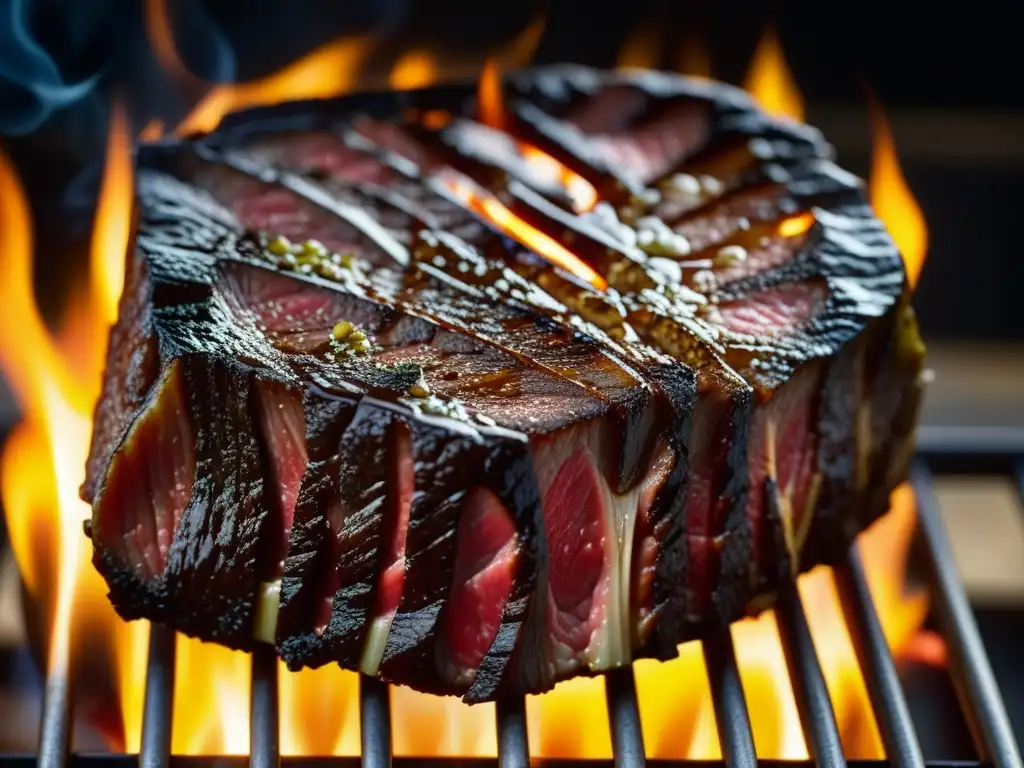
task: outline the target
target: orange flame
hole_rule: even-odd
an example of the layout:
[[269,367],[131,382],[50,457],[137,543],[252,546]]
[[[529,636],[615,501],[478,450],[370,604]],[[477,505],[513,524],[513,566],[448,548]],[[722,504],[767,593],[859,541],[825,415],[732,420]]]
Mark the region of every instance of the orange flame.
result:
[[497,60],[492,58],[487,61],[482,69],[478,85],[477,100],[477,108],[479,120],[487,126],[500,130],[504,130],[505,114],[502,93],[502,86],[500,69]]
[[391,88],[401,90],[422,88],[428,86],[436,81],[438,68],[435,57],[424,51],[414,50],[403,55],[395,64],[389,76],[389,84]]
[[765,31],[756,49],[745,81],[744,86],[769,114],[801,121],[804,117],[804,103],[798,88],[787,64],[782,47],[774,28],[769,26]]
[[[286,100],[329,98],[351,91],[357,82],[359,66],[369,49],[371,40],[365,37],[342,38],[324,45],[272,75],[251,82],[213,85],[174,131],[178,135],[210,131],[216,128],[225,114],[245,108],[273,104]],[[145,18],[148,41],[162,67],[182,84],[194,87],[207,85],[192,74],[181,59],[174,39],[173,28],[166,0],[146,0]]]
[[335,97],[350,91],[356,86],[359,66],[370,46],[369,38],[347,38],[328,43],[276,73],[256,81],[214,86],[176,129],[178,136],[196,132],[207,132],[216,128],[225,114],[246,108],[278,103],[290,99],[294,100]]
[[546,12],[542,11],[505,47],[501,57],[508,67],[520,67],[525,66],[531,61],[546,26]]
[[916,285],[927,254],[928,244],[928,232],[924,216],[903,174],[896,150],[895,141],[887,119],[881,106],[873,98],[869,101],[873,128],[873,155],[869,183],[869,194],[871,203],[880,219],[885,223],[902,254],[911,288]]
[[164,134],[164,121],[158,118],[154,118],[148,122],[138,134],[138,140],[141,142],[150,142],[160,139]]
[[23,419],[4,447],[1,463],[4,512],[16,559],[31,599],[53,606],[49,626],[51,672],[66,674],[67,670],[52,667],[68,657],[70,635],[89,638],[101,648],[112,648],[118,659],[116,684],[123,708],[126,748],[137,749],[141,722],[141,690],[136,681],[143,677],[148,624],[120,622],[106,598],[106,586],[91,565],[81,524],[90,516],[89,506],[78,498],[77,490],[89,445],[93,404],[98,394],[109,321],[115,316],[129,231],[132,181],[127,126],[121,109],[113,111],[103,184],[103,201],[92,241],[92,268],[88,294],[72,299],[66,322],[55,336],[41,320],[30,278],[33,253],[30,211],[12,165],[0,154],[0,228],[6,244],[0,288],[0,364],[23,410]]
[[607,286],[606,281],[588,265],[547,234],[535,228],[515,215],[494,196],[476,188],[468,182],[456,178],[448,184],[450,190],[463,202],[495,224],[500,230],[551,262],[573,274],[589,282],[600,290],[604,290]]
[[[531,166],[531,170],[541,178],[556,181],[565,189],[575,210],[582,213],[593,208],[598,200],[597,192],[591,183],[547,153],[525,141],[516,139],[515,144],[520,154]],[[507,130],[507,122],[502,91],[501,73],[497,59],[492,58],[485,63],[478,82],[477,101],[477,110],[479,121],[496,130]]]
[[195,78],[180,58],[174,36],[173,26],[166,0],[146,0],[144,12],[145,29],[150,46],[160,64],[166,72],[179,81],[186,82]]
[[[104,312],[103,319],[107,326],[112,326],[117,320],[117,305],[123,289],[126,251],[131,223],[131,196],[133,171],[127,122],[124,110],[116,105],[111,114],[111,127],[107,148],[107,164],[101,187],[94,228],[90,261],[92,294]],[[121,245],[120,250],[110,247],[112,243]]]

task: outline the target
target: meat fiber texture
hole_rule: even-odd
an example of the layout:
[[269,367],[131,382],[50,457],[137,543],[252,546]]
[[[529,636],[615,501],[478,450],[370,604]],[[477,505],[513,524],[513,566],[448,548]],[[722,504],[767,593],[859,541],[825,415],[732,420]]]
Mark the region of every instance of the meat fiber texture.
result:
[[[505,82],[502,129],[479,123],[472,85],[286,105],[234,115],[216,133],[140,148],[136,227],[82,494],[92,505],[94,560],[122,617],[162,622],[190,635],[243,650],[268,642],[293,669],[333,663],[418,689],[478,701],[547,690],[571,676],[599,673],[643,657],[671,658],[679,644],[762,608],[803,569],[834,560],[887,506],[889,493],[905,476],[919,406],[922,356],[899,252],[867,204],[861,182],[833,165],[830,146],[813,129],[766,117],[738,90],[656,73],[613,74],[554,66],[519,74]],[[542,258],[554,242],[599,276],[591,282]],[[589,211],[579,201],[590,185],[601,201]]]

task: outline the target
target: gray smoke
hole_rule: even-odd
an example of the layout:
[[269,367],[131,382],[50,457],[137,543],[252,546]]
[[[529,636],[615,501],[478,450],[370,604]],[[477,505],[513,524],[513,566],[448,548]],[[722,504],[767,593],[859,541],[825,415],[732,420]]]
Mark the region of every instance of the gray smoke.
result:
[[37,27],[41,21],[30,0],[9,0],[0,4],[0,133],[19,135],[33,131],[55,111],[77,102],[90,93],[102,76],[102,66],[83,73],[68,74],[58,60],[58,56],[66,62],[74,61],[94,34],[110,3],[99,0],[74,4],[70,2],[67,14],[53,21],[61,26],[50,31],[54,41],[49,46],[42,40]]
[[[128,97],[137,126],[154,117],[168,118],[167,109],[184,114],[189,106],[176,103],[179,96],[148,48],[142,0],[0,0],[0,135],[15,136],[31,135],[60,112],[63,122],[92,134],[96,117],[106,115],[111,88]],[[394,28],[407,12],[409,0],[304,0],[300,3],[275,0],[167,0],[179,55],[192,73],[207,81],[226,82],[255,77],[272,71],[326,41],[342,35]]]

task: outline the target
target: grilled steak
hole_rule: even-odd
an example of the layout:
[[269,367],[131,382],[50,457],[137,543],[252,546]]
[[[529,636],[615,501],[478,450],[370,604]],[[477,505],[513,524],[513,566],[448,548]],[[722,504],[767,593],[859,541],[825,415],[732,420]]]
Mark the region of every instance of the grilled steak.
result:
[[563,67],[528,71],[503,84],[507,110],[500,129],[479,123],[471,86],[278,106],[235,115],[213,134],[141,148],[139,155],[138,218],[82,495],[93,507],[94,561],[121,616],[165,622],[191,635],[241,649],[271,642],[292,669],[332,662],[419,689],[477,701],[549,689],[562,678],[606,670],[642,657],[670,658],[679,643],[767,606],[776,590],[802,570],[837,557],[856,534],[886,510],[888,494],[904,477],[919,404],[922,355],[899,253],[866,203],[861,183],[832,164],[830,146],[812,129],[766,117],[739,91],[656,73],[613,74]]

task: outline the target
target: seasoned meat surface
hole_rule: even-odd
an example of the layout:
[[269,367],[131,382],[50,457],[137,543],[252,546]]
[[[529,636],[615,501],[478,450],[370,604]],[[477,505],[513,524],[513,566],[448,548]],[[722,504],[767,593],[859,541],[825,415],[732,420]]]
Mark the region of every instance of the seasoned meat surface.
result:
[[139,149],[138,218],[82,495],[92,504],[94,559],[120,615],[163,622],[194,636],[244,650],[269,642],[294,669],[332,663],[422,690],[477,701],[546,690],[570,676],[599,673],[643,657],[671,658],[678,644],[764,607],[798,572],[838,557],[856,534],[886,510],[889,492],[904,478],[918,412],[922,357],[900,256],[866,201],[861,182],[833,165],[830,146],[813,129],[765,116],[738,90],[659,73],[606,73],[575,67],[549,67],[520,73],[503,84],[506,112],[500,128],[480,122],[471,85],[265,108],[231,116],[217,132]]

